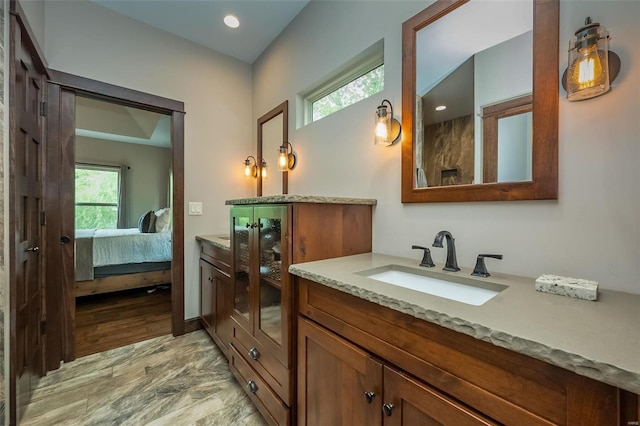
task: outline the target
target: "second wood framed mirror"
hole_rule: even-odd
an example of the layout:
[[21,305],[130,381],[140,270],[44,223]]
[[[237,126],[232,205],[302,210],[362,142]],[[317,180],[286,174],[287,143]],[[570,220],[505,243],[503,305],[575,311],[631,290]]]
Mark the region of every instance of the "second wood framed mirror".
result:
[[278,172],[276,166],[279,153],[279,147],[285,144],[288,140],[288,101],[285,101],[257,119],[257,154],[259,164],[266,165],[266,178],[263,178],[262,167],[259,168],[260,172],[257,178],[257,196],[264,196],[288,194],[288,172]]
[[490,2],[479,0],[439,0],[403,23],[402,104],[402,202],[443,202],[557,199],[558,174],[559,0],[535,0],[512,2]]

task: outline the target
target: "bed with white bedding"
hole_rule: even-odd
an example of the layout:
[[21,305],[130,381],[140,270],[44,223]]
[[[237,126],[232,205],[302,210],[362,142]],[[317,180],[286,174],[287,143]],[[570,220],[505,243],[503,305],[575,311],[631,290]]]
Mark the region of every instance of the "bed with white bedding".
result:
[[141,233],[137,227],[128,229],[76,229],[76,296],[81,296],[168,283],[170,282],[171,259],[172,255],[171,232],[147,233]]

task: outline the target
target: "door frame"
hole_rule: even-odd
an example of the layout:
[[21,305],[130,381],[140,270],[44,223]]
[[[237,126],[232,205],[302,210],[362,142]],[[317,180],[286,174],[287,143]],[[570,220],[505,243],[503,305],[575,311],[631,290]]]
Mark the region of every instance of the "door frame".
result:
[[[171,117],[171,160],[173,177],[171,210],[173,223],[171,277],[172,329],[173,336],[179,336],[185,333],[184,304],[184,125],[184,103],[174,100],[114,85],[48,68],[50,92],[67,93],[74,101],[76,95],[81,95],[168,115]],[[63,285],[62,303],[65,307],[56,318],[58,324],[49,324],[52,318],[47,318],[47,330],[59,330],[57,338],[62,340],[61,354],[50,354],[47,345],[46,358],[48,362],[47,370],[58,368],[60,360],[67,362],[75,360],[75,327],[74,310],[70,307],[75,305],[75,280],[65,279]],[[71,137],[75,134],[75,116],[72,120],[58,120],[57,135],[67,135]],[[48,287],[57,285],[49,276],[46,285],[47,294],[56,295],[56,289]],[[58,238],[69,231],[64,227],[49,230]],[[49,111],[60,113],[58,105],[49,105]],[[63,141],[59,140],[50,140],[59,150]],[[56,335],[49,336],[47,332],[47,342],[56,341]],[[55,121],[51,116],[51,123]]]

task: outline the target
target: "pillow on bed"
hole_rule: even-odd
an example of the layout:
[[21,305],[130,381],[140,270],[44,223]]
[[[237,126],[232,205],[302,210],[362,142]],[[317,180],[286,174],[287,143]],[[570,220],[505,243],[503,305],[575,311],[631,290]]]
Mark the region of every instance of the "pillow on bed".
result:
[[155,232],[155,226],[156,218],[155,213],[152,209],[142,215],[139,219],[138,224],[138,228],[141,233],[151,233]]
[[171,208],[165,208],[155,212],[155,231],[159,233],[164,232],[170,232],[171,228]]

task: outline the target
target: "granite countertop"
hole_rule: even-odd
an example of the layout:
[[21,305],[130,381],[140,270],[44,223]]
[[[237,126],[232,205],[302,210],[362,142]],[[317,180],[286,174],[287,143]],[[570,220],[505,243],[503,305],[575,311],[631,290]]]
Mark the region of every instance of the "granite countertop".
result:
[[226,205],[238,205],[261,204],[288,203],[305,203],[328,204],[347,204],[370,205],[376,205],[378,201],[374,199],[352,198],[321,196],[302,195],[284,194],[285,195],[280,195],[248,198],[228,200],[224,201]]
[[221,249],[230,250],[230,240],[229,235],[196,235],[196,241],[209,243],[214,246],[221,248]]
[[455,273],[442,271],[442,264],[428,270],[441,276],[467,277],[509,286],[481,306],[474,306],[377,281],[358,274],[357,272],[392,264],[406,266],[421,270],[418,260],[371,253],[291,265],[288,272],[378,304],[532,357],[640,395],[640,295],[604,290],[598,292],[598,301],[589,301],[535,291],[535,279],[496,273],[487,278],[470,277],[471,269],[465,268]]

